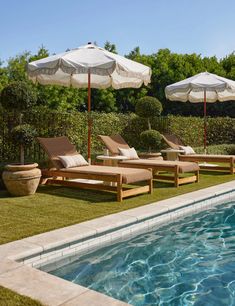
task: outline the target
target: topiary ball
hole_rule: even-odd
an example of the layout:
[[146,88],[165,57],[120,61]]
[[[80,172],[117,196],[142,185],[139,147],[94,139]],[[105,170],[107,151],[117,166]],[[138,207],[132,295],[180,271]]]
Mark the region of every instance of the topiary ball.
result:
[[33,141],[36,136],[37,132],[36,131],[31,125],[27,124],[21,124],[23,125],[19,125],[12,129],[11,134],[12,140],[17,144],[25,146],[29,146]]
[[151,150],[154,150],[159,151],[161,148],[162,141],[162,137],[160,133],[158,131],[154,130],[146,130],[140,134],[140,138],[143,148],[148,149],[151,153]]
[[138,116],[146,118],[152,118],[150,117],[160,116],[162,111],[162,105],[160,101],[154,97],[146,96],[147,97],[143,97],[138,100],[135,107],[135,111]]
[[15,110],[20,112],[29,109],[36,104],[37,99],[37,95],[35,91],[28,83],[21,81],[17,81],[19,82],[15,82],[11,83],[4,88],[1,93],[0,97],[0,101],[2,105],[5,109],[11,110]]

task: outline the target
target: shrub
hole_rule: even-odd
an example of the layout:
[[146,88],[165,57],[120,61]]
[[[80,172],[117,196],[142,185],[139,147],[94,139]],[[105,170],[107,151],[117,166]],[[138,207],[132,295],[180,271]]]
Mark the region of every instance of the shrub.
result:
[[[70,112],[49,110],[45,107],[37,107],[24,113],[24,122],[33,126],[37,131],[38,136],[45,137],[52,137],[64,135],[68,136],[82,154],[86,155],[87,151],[87,113],[74,111]],[[138,117],[136,114],[104,113],[93,112],[91,116],[93,121],[92,132],[92,154],[96,155],[102,152],[103,146],[102,142],[98,138],[99,134],[111,135],[120,133],[130,146],[134,146],[138,150],[143,150],[140,138],[140,134],[148,128],[146,119]],[[152,128],[160,132],[166,132],[176,134],[188,145],[195,147],[203,146],[203,118],[172,116],[164,117],[163,116],[151,118],[151,122]],[[17,162],[19,151],[18,147],[11,140],[10,133],[16,122],[15,115],[0,108],[0,162]],[[235,132],[234,134],[235,119],[229,118],[208,118],[208,144],[209,151],[212,146],[209,144],[228,143],[235,143]],[[25,157],[27,161],[34,161],[41,162],[45,160],[45,156],[37,143],[34,142],[25,152]],[[221,154],[227,154],[232,151],[232,147],[228,146],[229,151],[221,150]]]
[[[235,155],[235,145],[231,144],[219,144],[221,145],[216,145],[208,146],[207,149],[207,153],[209,154],[213,154],[230,155]],[[204,146],[199,146],[201,147],[194,147],[195,152],[199,154],[204,154]]]
[[135,107],[135,111],[138,116],[142,118],[146,118],[148,121],[148,125],[149,129],[151,129],[150,118],[157,117],[161,115],[162,110],[162,106],[161,102],[157,99],[153,97],[147,96],[140,98],[137,102]]
[[36,136],[36,131],[31,125],[27,124],[22,124],[13,128],[11,132],[11,136],[13,141],[17,146],[17,143],[20,147],[20,160],[21,164],[24,164],[24,149],[25,147],[30,145],[33,141],[35,136]]
[[150,153],[152,149],[158,151],[161,149],[162,137],[160,133],[158,131],[154,130],[147,130],[143,132],[140,135],[141,142],[143,146],[143,148],[148,149]]
[[[23,111],[30,109],[35,105],[37,100],[37,96],[35,92],[29,84],[25,82],[20,81],[18,82],[14,82],[8,85],[2,90],[0,98],[1,103],[4,108],[11,111],[18,113],[18,119],[20,124],[22,123]],[[12,136],[16,143],[20,144],[20,160],[23,165],[24,163],[24,147],[26,143],[32,142],[32,137],[30,137],[32,131],[29,125],[24,126],[18,126],[11,130],[13,134]]]
[[1,103],[4,108],[9,110],[16,111],[20,113],[21,113],[25,110],[29,109],[35,105],[37,100],[37,96],[36,93],[28,83],[24,82],[20,81],[22,82],[15,82],[11,83],[4,88],[1,93],[0,100]]
[[156,98],[148,96],[144,97],[143,97],[138,100],[135,107],[135,111],[138,116],[145,118],[149,118],[157,116],[160,116],[162,111],[162,105],[160,101]]
[[33,141],[36,135],[36,131],[31,125],[27,124],[21,124],[23,125],[19,125],[13,128],[11,134],[12,139],[14,142],[16,144],[25,146],[25,147],[30,145]]
[[[170,115],[172,116],[168,116],[168,124],[169,122],[168,131],[171,133],[176,135],[182,139],[185,144],[193,146],[198,147],[203,145],[203,141],[204,125],[203,118],[197,117],[188,117],[174,116]],[[224,117],[218,117],[216,118],[207,118],[207,145],[211,145],[231,143],[235,143],[235,122],[234,118]]]

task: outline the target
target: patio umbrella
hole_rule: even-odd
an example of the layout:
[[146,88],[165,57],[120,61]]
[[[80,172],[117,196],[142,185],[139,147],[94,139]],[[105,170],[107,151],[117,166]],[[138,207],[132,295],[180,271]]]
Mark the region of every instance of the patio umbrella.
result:
[[206,72],[202,72],[194,76],[170,85],[165,88],[165,92],[166,98],[172,101],[177,101],[186,102],[188,101],[193,103],[202,102],[204,103],[204,149],[206,153],[207,137],[206,123],[207,113],[207,107],[206,109],[207,102],[212,103],[218,101],[222,102],[225,101],[235,100],[235,81],[230,80],[211,73]]
[[[108,51],[95,45],[89,43],[86,45],[60,54],[47,57],[36,61],[30,62],[27,66],[27,72],[30,79],[44,85],[59,85],[78,88],[88,88],[88,113],[90,113],[91,107],[91,88],[104,89],[112,86],[114,89],[127,88],[138,88],[144,83],[146,86],[150,82],[151,74],[151,70],[149,67]],[[88,159],[90,162],[91,152],[91,120],[89,115],[88,117]]]

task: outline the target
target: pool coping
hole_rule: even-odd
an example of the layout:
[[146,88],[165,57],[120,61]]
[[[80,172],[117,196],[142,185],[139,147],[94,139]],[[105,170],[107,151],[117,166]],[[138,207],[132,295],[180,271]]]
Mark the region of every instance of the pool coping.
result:
[[[235,180],[229,182],[195,191],[135,208],[130,209],[120,212],[59,229],[11,242],[0,246],[0,285],[37,300],[46,305],[57,306],[89,305],[98,306],[104,305],[123,306],[128,304],[84,287],[62,279],[47,273],[45,271],[52,269],[51,265],[59,266],[63,264],[68,263],[80,256],[109,244],[124,240],[146,229],[150,230],[157,225],[161,225],[192,213],[195,213],[221,203],[220,201],[232,199],[235,195]],[[42,267],[46,270],[44,271],[37,269]]]

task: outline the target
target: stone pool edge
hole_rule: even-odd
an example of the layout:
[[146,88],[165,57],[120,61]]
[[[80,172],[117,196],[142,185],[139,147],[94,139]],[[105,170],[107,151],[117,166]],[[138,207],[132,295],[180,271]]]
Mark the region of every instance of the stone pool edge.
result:
[[76,284],[63,280],[38,269],[43,266],[47,271],[51,270],[53,265],[56,267],[70,262],[78,256],[102,247],[128,238],[141,232],[190,214],[195,213],[221,203],[222,201],[232,199],[235,195],[235,180],[226,183],[210,187],[139,207],[127,210],[63,228],[8,243],[0,246],[0,285],[40,301],[46,305],[64,306],[87,305],[104,305],[123,306],[128,304]]

